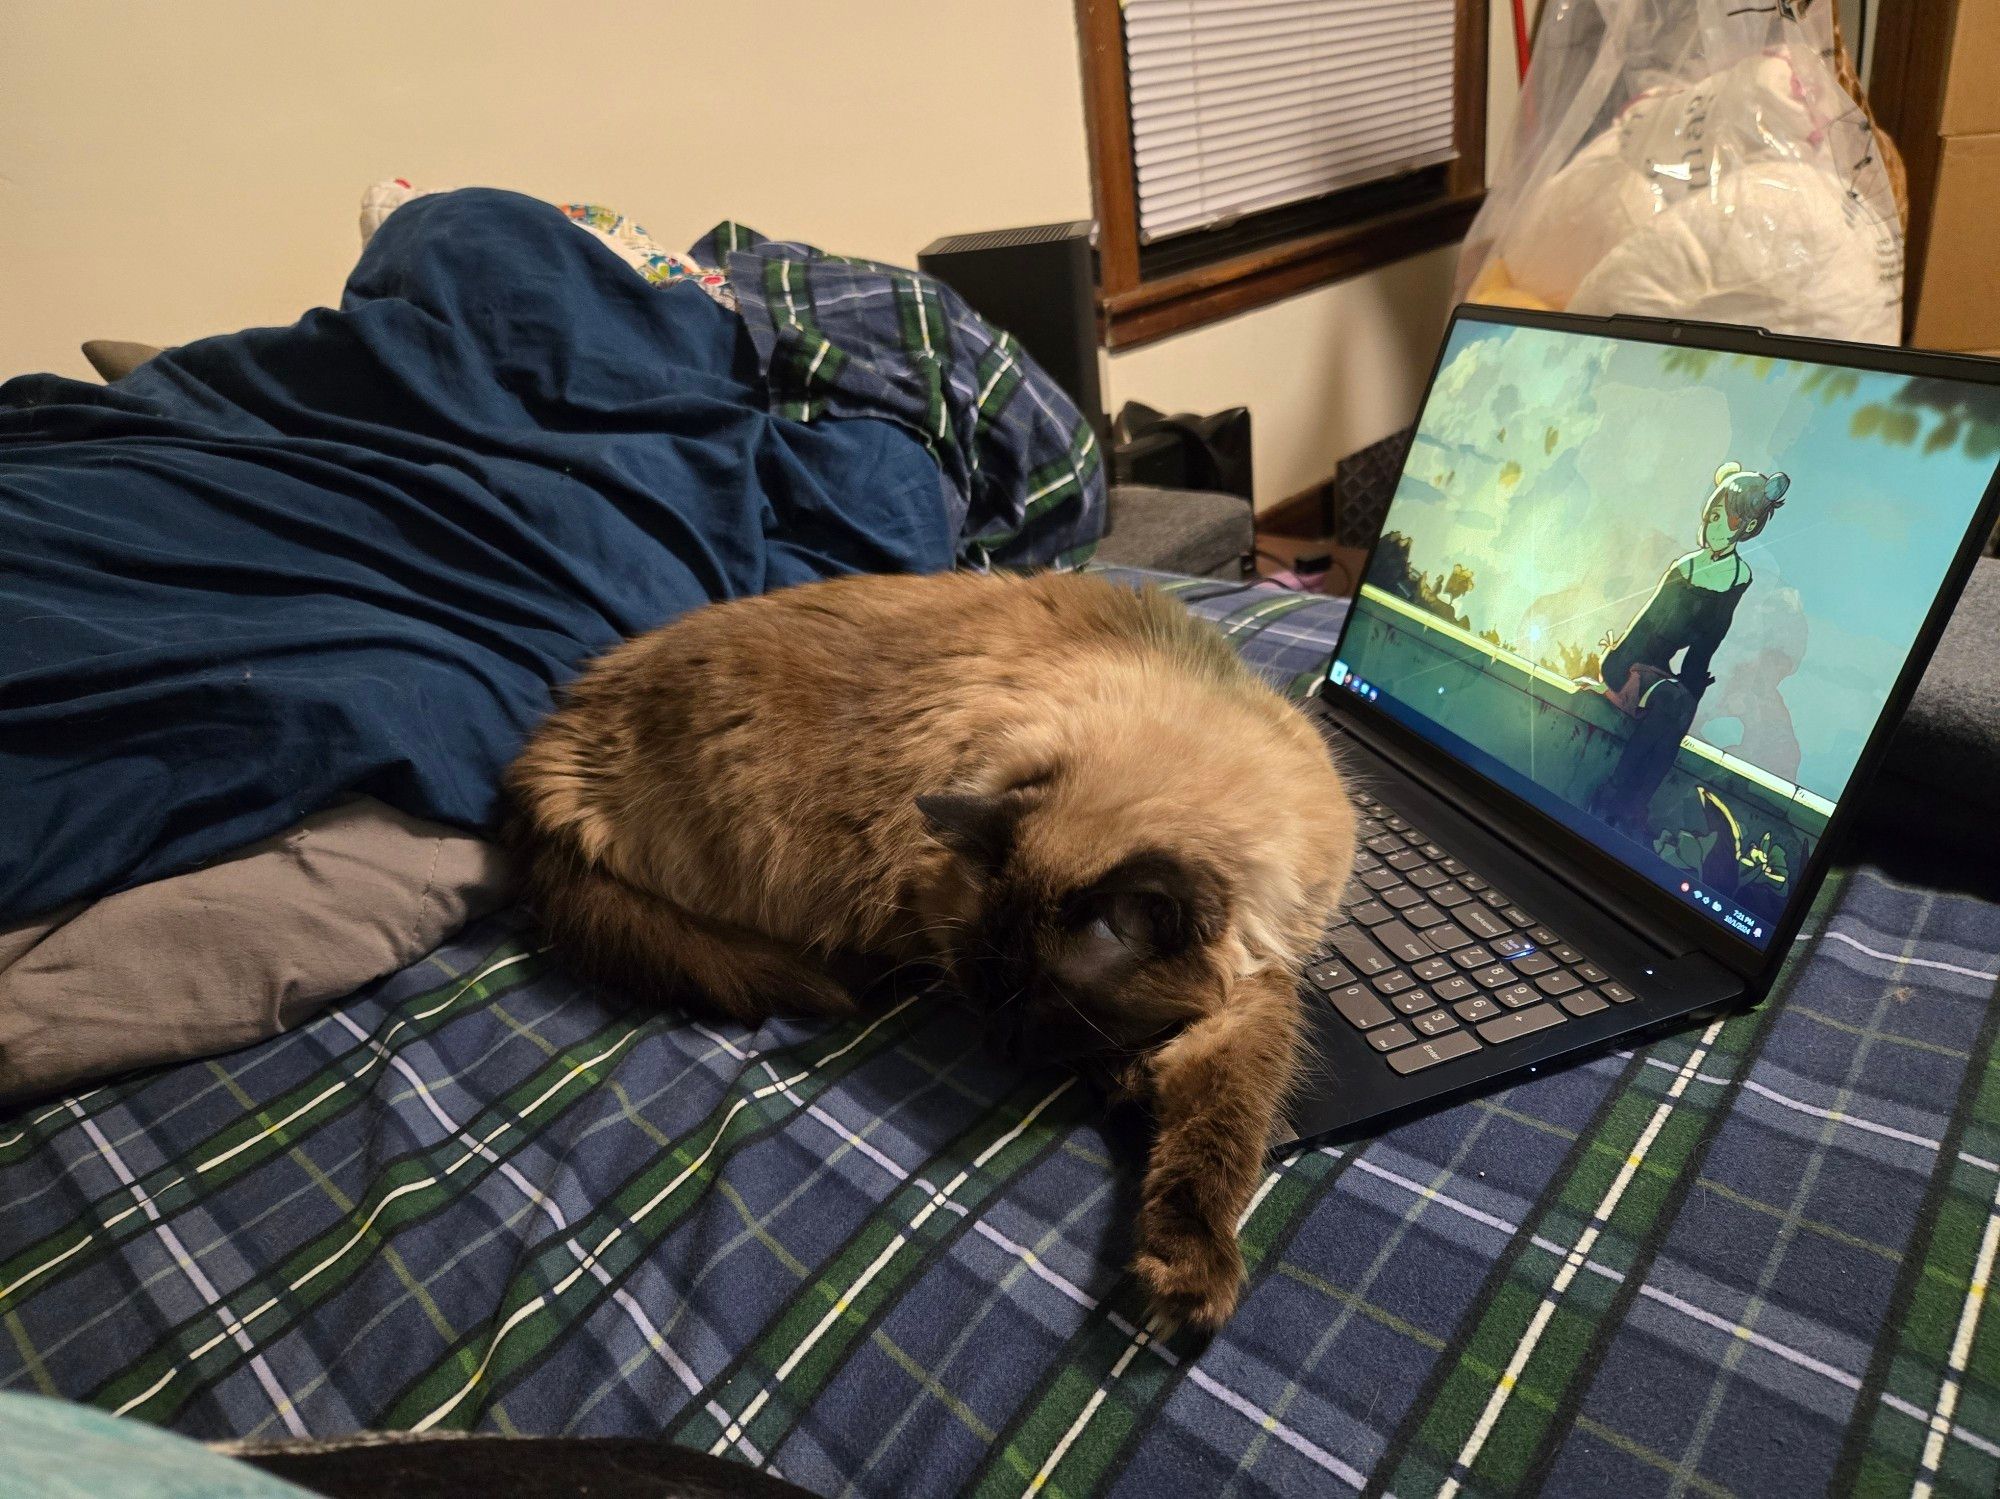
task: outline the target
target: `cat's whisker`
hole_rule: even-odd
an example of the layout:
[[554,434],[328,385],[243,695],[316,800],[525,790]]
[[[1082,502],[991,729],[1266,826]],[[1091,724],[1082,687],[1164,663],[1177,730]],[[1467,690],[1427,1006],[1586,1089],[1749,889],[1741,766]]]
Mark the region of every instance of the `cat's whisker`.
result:
[[1120,1043],[1107,1032],[1080,1007],[1071,998],[1060,984],[1051,979],[1050,986],[1054,993],[1081,1019],[1108,1042],[1115,1051],[1120,1048]]

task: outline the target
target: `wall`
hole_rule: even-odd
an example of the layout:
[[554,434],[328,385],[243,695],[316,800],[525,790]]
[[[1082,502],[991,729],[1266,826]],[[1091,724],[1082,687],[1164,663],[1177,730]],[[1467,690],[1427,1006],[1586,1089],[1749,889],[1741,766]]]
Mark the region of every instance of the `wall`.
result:
[[77,345],[90,337],[169,343],[248,325],[289,322],[308,306],[333,301],[358,250],[357,205],[368,182],[398,175],[423,185],[494,184],[557,200],[586,199],[624,208],[670,245],[686,245],[724,216],[843,251],[908,263],[931,237],[964,229],[1088,217],[1090,192],[1071,0],[867,0],[866,5],[762,0],[754,7],[512,0],[290,0],[6,1],[0,27],[0,378],[36,368],[88,376]]
[[[12,2],[0,47],[0,377],[39,368],[88,377],[77,345],[92,337],[168,344],[247,325],[289,322],[308,306],[333,302],[357,251],[357,201],[368,182],[399,175],[422,185],[494,184],[557,200],[586,199],[624,208],[670,245],[687,244],[723,216],[844,251],[905,263],[939,233],[1088,216],[1090,189],[1072,0],[869,0],[865,5],[769,0],[738,7],[555,3],[551,0],[327,0]],[[1253,407],[1259,503],[1265,506],[1330,477],[1339,458],[1410,420],[1448,307],[1452,252],[1444,249],[1108,360],[1107,397],[1189,410]],[[1490,95],[1495,150],[1511,117],[1513,53],[1505,3],[1494,4]]]
[[1401,428],[1412,419],[1435,356],[1448,310],[1456,246],[1441,248],[1212,324],[1109,356],[1106,399],[1113,411],[1129,399],[1163,410],[1207,412],[1244,404],[1251,409],[1254,479],[1259,510],[1332,477],[1339,459]]
[[[1214,324],[1108,357],[1104,376],[1107,402],[1113,410],[1133,399],[1159,409],[1207,412],[1244,404],[1251,409],[1255,499],[1261,511],[1331,478],[1340,459],[1399,430],[1414,419],[1450,306],[1456,246],[1434,251]],[[1508,0],[1493,0],[1489,10],[1487,163],[1489,181],[1500,167],[1513,129],[1518,95],[1518,69]],[[1532,24],[1540,0],[1530,0],[1526,11]]]

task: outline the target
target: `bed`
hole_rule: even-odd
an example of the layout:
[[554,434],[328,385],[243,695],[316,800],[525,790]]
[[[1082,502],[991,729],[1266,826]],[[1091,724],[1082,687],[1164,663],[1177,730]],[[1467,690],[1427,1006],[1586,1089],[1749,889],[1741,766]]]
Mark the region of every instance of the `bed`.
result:
[[[1210,1342],[1152,1322],[1124,1269],[1140,1149],[1068,1075],[1003,1065],[952,1005],[913,997],[842,1026],[703,1027],[582,986],[540,942],[481,838],[499,765],[586,655],[699,602],[846,571],[1074,562],[1102,528],[1103,466],[1088,426],[1011,342],[922,278],[721,227],[689,257],[668,254],[617,213],[478,192],[418,199],[399,183],[363,208],[368,246],[339,310],[170,352],[103,388],[35,376],[0,389],[0,903],[0,1098],[20,1080],[22,943],[57,977],[120,960],[88,1029],[68,988],[43,984],[42,1039],[127,1044],[110,1079],[0,1108],[0,1390],[54,1395],[209,1440],[269,1441],[387,1429],[670,1438],[830,1494],[1992,1492],[2000,1478],[2000,1334],[1991,1305],[2000,1176],[1999,908],[1891,838],[1862,846],[1824,892],[1777,995],[1760,1010],[1377,1135],[1277,1162],[1242,1226],[1252,1280],[1240,1313]],[[1340,628],[1341,603],[1272,587],[1110,571],[1178,594],[1286,693],[1308,691]],[[1991,828],[1992,732],[1978,705],[1991,644],[1972,643],[1966,690],[1937,693],[1935,737],[1904,760],[1921,806]],[[357,896],[354,827],[403,860],[400,906]],[[233,1031],[201,963],[220,954],[251,971]],[[51,936],[4,923],[73,896],[82,906]],[[281,885],[293,915],[320,901],[312,943],[266,913]]]
[[[914,1001],[837,1028],[707,1026],[634,1009],[577,983],[516,911],[501,911],[294,1032],[228,1055],[103,1086],[0,1122],[0,1387],[62,1395],[211,1440],[380,1428],[667,1436],[831,1494],[1786,1493],[1991,1493],[2000,1478],[2000,1328],[1990,1283],[2000,1229],[2000,1012],[1993,1005],[2000,907],[1858,864],[1842,868],[1819,901],[1777,994],[1759,1011],[1554,1074],[1349,1145],[1305,1150],[1271,1169],[1242,1228],[1252,1278],[1240,1312],[1211,1342],[1150,1323],[1123,1267],[1132,1202],[1131,1152],[1068,1076],[1001,1065],[952,1006]],[[1173,590],[1282,689],[1303,692],[1331,646],[1344,605],[1268,587],[1115,574]]]

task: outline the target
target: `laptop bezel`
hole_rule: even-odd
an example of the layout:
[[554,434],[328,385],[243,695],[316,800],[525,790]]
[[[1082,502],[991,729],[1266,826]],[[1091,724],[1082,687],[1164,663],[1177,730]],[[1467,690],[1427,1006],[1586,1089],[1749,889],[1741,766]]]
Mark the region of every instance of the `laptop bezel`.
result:
[[[1585,882],[1593,882],[1745,979],[1752,1001],[1761,1000],[1785,962],[1913,694],[2000,513],[2000,454],[1995,468],[1859,758],[1814,853],[1794,879],[1797,892],[1764,949],[1711,920],[1539,808],[1482,774],[1355,693],[1338,691],[1323,674],[1315,694],[1342,715],[1350,715],[1400,753],[1411,757],[1433,777],[1473,793],[1472,805],[1487,799],[1508,829],[1541,841],[1559,866]],[[1935,377],[2000,387],[2000,359],[1775,334],[1735,325],[1624,316],[1590,316],[1463,304],[1455,307],[1439,342],[1417,415],[1426,409],[1454,330],[1464,320],[1825,364],[1882,373]],[[1340,657],[1381,539],[1380,533],[1370,546],[1328,667]]]

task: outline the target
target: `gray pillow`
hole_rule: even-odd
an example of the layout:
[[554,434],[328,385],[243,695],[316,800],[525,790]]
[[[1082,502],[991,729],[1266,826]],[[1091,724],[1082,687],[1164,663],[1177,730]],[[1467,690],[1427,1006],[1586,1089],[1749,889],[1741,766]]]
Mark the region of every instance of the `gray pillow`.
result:
[[499,906],[508,891],[507,868],[497,847],[463,831],[408,816],[371,799],[360,798],[313,815],[291,829],[202,868],[68,907],[0,931],[0,1103],[51,1093],[119,1071],[229,1051],[298,1025],[356,988],[417,961],[468,921]]
[[2000,559],[1980,559],[1893,741],[1885,767],[1885,801],[1893,803],[1895,817],[1948,842],[1986,851],[1994,849],[2000,821]]

